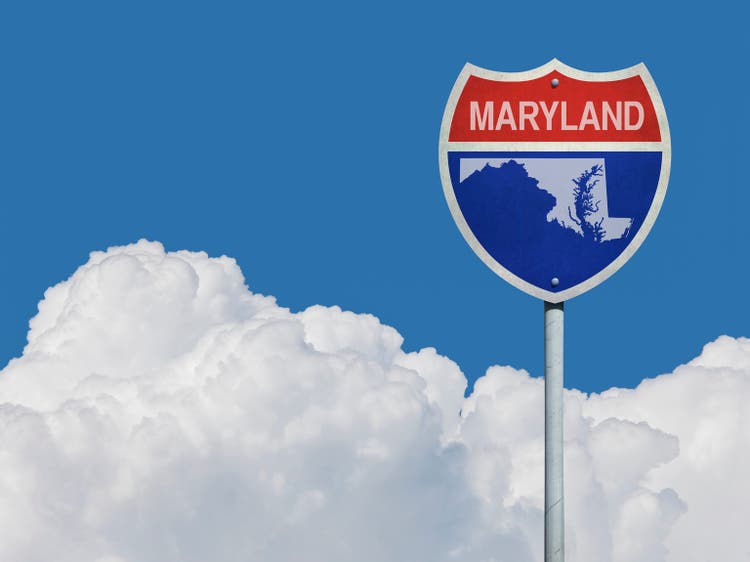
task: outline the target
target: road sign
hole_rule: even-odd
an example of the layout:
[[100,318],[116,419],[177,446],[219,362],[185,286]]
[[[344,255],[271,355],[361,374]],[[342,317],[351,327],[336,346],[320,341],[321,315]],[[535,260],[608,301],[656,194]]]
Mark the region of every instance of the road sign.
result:
[[612,72],[584,72],[554,60],[538,68],[523,72],[494,72],[467,64],[456,81],[446,107],[441,128],[439,153],[442,184],[453,218],[472,249],[498,275],[522,291],[556,304],[589,290],[614,273],[633,255],[651,229],[664,199],[670,168],[670,138],[665,110],[653,80],[643,64]]

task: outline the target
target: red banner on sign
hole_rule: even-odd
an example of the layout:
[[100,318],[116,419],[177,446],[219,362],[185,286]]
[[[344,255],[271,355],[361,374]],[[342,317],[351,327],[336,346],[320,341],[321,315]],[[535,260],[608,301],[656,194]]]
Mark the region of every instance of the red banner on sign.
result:
[[556,70],[542,77],[521,81],[499,81],[470,76],[458,100],[450,130],[448,142],[657,142],[662,140],[659,125],[651,98],[640,75],[623,79],[603,82],[578,80],[564,75]]

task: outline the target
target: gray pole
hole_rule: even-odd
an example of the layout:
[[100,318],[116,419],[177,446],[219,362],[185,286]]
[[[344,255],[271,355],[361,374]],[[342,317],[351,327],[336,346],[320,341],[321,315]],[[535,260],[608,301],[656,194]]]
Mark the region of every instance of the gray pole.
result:
[[563,439],[563,356],[564,322],[564,303],[554,303],[544,302],[545,393],[545,562],[564,562]]

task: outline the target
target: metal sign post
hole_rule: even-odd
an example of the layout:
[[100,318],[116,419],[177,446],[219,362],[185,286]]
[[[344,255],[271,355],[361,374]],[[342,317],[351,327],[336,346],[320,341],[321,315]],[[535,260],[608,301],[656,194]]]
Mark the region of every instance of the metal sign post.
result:
[[563,370],[564,318],[564,303],[554,303],[544,302],[544,346],[545,366],[544,370],[545,390],[545,556],[545,562],[564,562],[564,510],[563,447]]
[[563,303],[603,282],[629,260],[647,236],[661,208],[667,188],[671,159],[670,135],[664,106],[652,77],[643,64],[612,72],[585,72],[553,60],[542,66],[525,72],[496,72],[467,64],[458,77],[446,105],[440,133],[439,162],[444,194],[455,223],[470,246],[483,262],[512,286],[545,301],[545,562],[564,562],[563,441]]

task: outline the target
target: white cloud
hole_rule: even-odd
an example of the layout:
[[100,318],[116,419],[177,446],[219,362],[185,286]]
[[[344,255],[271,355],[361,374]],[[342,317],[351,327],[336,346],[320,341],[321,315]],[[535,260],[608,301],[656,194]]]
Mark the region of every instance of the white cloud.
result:
[[[543,382],[511,367],[492,367],[464,400],[466,381],[458,366],[432,349],[404,353],[401,335],[372,316],[316,306],[296,314],[277,305],[274,299],[250,293],[234,260],[187,252],[166,253],[160,244],[144,242],[96,253],[67,280],[48,290],[32,323],[23,357],[11,362],[0,375],[0,560],[77,562],[230,561],[299,562],[452,560],[534,562],[542,559],[543,447]],[[748,517],[750,425],[742,407],[750,398],[750,340],[720,338],[689,364],[631,390],[613,390],[589,397],[577,391],[566,391],[566,525],[568,558],[579,562],[746,561],[748,553],[742,542]]]
[[669,374],[645,381],[635,390],[615,389],[593,397],[584,404],[584,413],[596,422],[612,416],[625,420],[644,420],[677,438],[679,445],[679,456],[648,475],[647,484],[654,488],[668,486],[677,491],[687,507],[686,515],[679,518],[665,543],[671,554],[669,559],[682,562],[723,561],[744,561],[750,559],[750,547],[744,539],[750,514],[750,482],[746,476],[750,471],[750,417],[747,412],[750,401],[750,339],[722,337],[706,346],[699,357]]

